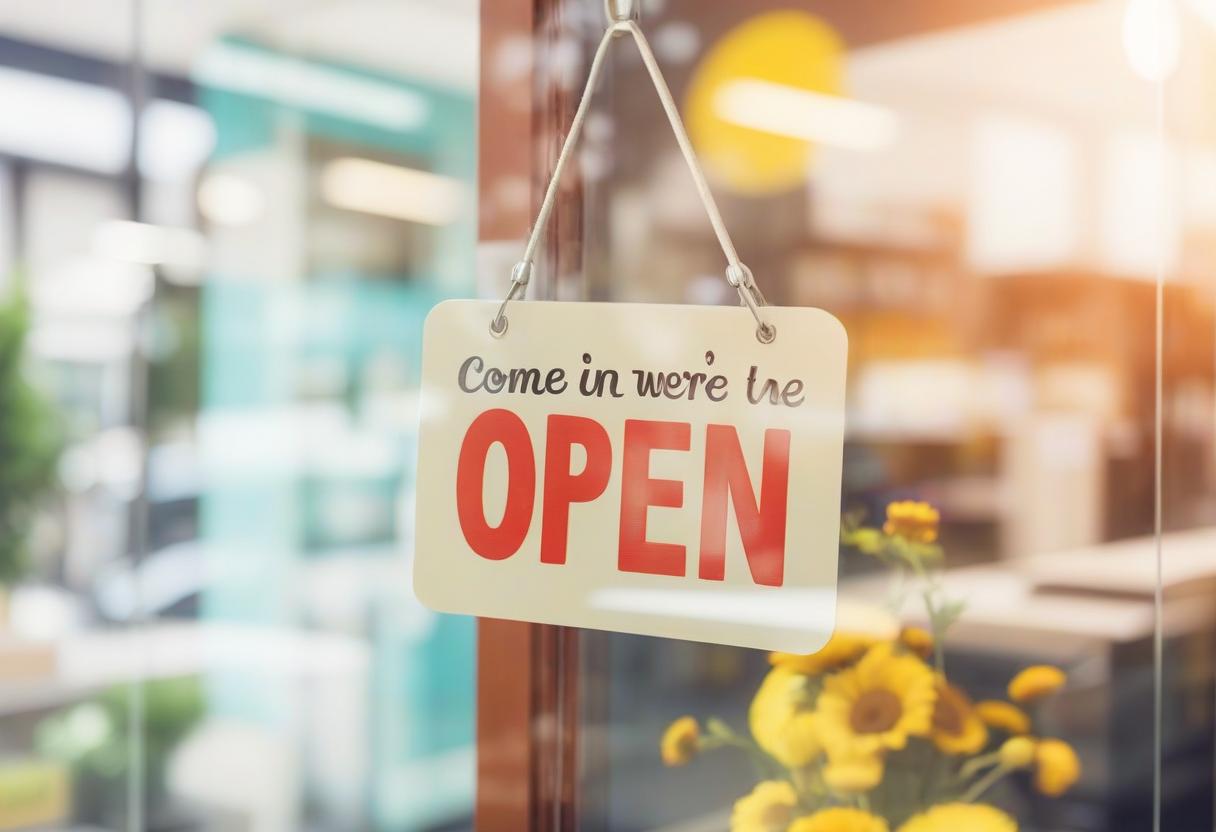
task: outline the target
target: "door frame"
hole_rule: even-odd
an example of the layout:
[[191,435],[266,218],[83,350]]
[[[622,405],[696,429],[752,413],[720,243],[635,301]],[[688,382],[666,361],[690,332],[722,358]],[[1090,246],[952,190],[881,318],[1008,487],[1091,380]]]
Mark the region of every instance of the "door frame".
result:
[[[564,832],[575,829],[577,791],[579,642],[578,629],[481,618],[478,622],[477,761],[476,828],[481,832]],[[518,77],[502,78],[496,56],[522,42],[532,45],[531,67],[543,67],[565,32],[562,0],[494,0],[481,5],[479,129],[479,243],[523,246],[579,98],[532,69]],[[567,174],[545,236],[531,291],[538,297],[555,297],[553,275],[577,272],[582,256],[582,182],[576,165]],[[514,207],[486,198],[504,180],[529,182],[530,200]],[[505,288],[507,275],[491,284]]]

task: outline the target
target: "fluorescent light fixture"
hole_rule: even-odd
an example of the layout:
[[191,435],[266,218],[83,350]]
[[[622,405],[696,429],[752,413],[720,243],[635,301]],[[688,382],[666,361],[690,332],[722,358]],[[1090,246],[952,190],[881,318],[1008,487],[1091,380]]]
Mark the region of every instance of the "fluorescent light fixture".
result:
[[93,257],[81,257],[66,262],[33,282],[30,291],[33,309],[37,315],[65,317],[75,316],[120,317],[132,314],[152,297],[154,282],[151,270],[146,266]]
[[335,207],[407,221],[439,226],[451,223],[458,217],[465,201],[465,188],[458,180],[429,172],[358,158],[339,158],[326,164],[321,174],[320,187],[323,198]]
[[[128,100],[117,90],[99,85],[73,81],[0,66],[0,99],[4,107],[4,117],[0,121],[0,152],[113,175],[125,170],[131,150],[131,112]],[[141,116],[140,173],[158,181],[178,181],[190,178],[209,156],[215,141],[215,128],[209,116],[197,106],[160,99],[148,102]]]
[[333,115],[393,130],[408,131],[417,130],[425,124],[430,114],[429,104],[422,96],[399,85],[360,76],[293,57],[228,43],[221,43],[212,47],[202,58],[194,75],[195,83],[268,99],[288,105]]
[[967,227],[966,254],[969,265],[982,275],[1001,275],[1056,268],[1077,261],[1081,255],[1082,227],[1081,151],[1070,132],[1049,121],[995,112],[977,117],[971,135],[969,190],[966,205]]
[[216,137],[215,125],[209,114],[199,107],[175,101],[155,100],[148,103],[141,115],[141,140],[138,160],[140,172],[149,179],[166,182],[190,181],[206,162],[214,148]]
[[724,120],[743,127],[842,149],[865,151],[880,150],[894,143],[899,129],[898,118],[893,112],[880,106],[806,90],[755,78],[743,78],[725,83],[715,95],[713,105],[718,116]]
[[1128,0],[1123,21],[1123,42],[1128,62],[1135,73],[1144,80],[1151,82],[1162,82],[1176,70],[1179,61],[1181,28],[1178,11],[1173,0]]
[[201,183],[196,197],[200,211],[207,220],[217,225],[233,227],[252,224],[263,216],[266,206],[265,196],[259,187],[246,179],[231,173],[211,173]]
[[1162,269],[1167,280],[1177,267],[1182,247],[1181,228],[1175,216],[1180,179],[1177,167],[1180,160],[1175,150],[1161,147],[1165,137],[1150,129],[1128,129],[1113,132],[1106,137],[1099,168],[1100,184],[1097,234],[1100,260],[1105,271],[1116,276],[1154,280]]
[[204,263],[206,252],[206,241],[200,233],[192,229],[167,227],[125,220],[114,220],[101,223],[95,228],[92,241],[94,253],[103,258],[138,265],[169,265],[200,269]]
[[[39,321],[31,328],[28,343],[31,353],[44,360],[89,364],[103,364],[114,361],[127,361],[135,346],[134,329],[129,323],[91,317],[59,317],[53,314]],[[73,460],[66,457],[61,466],[70,464]],[[74,475],[76,471],[68,470],[67,475]]]
[[21,70],[0,67],[0,97],[4,110],[0,123],[0,151],[22,157],[37,159],[109,174],[117,174],[125,168],[130,150],[131,125],[128,104],[118,91],[97,85],[64,80]]

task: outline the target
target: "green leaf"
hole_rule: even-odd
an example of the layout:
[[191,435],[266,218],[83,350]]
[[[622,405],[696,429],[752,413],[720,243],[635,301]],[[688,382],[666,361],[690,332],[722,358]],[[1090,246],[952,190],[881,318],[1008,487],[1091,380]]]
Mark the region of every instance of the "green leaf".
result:
[[28,311],[23,295],[17,290],[0,307],[0,462],[0,585],[14,583],[28,572],[27,540],[39,506],[54,488],[56,467],[61,445],[61,439],[54,412],[44,396],[29,383],[25,375],[24,346],[28,330]]

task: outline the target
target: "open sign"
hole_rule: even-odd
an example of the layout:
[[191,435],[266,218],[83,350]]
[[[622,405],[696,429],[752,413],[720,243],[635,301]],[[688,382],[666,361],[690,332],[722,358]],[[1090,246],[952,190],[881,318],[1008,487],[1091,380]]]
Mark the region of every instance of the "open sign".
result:
[[487,302],[453,301],[436,306],[426,322],[416,515],[415,592],[436,610],[806,652],[826,642],[834,621],[847,341],[842,328],[829,314],[813,309],[766,308],[779,336],[772,345],[758,342],[747,310],[649,305],[526,303],[513,306],[510,332],[497,339],[487,329],[496,307]]

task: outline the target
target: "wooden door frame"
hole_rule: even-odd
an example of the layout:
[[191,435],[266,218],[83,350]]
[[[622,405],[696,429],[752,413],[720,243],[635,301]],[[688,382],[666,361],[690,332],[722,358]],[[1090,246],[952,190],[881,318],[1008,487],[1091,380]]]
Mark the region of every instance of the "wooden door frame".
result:
[[[575,829],[578,726],[579,635],[577,629],[480,618],[478,625],[477,766],[476,827],[479,832],[564,832]],[[526,42],[532,49],[531,67],[546,66],[545,55],[556,47],[563,28],[563,0],[495,0],[481,4],[481,72],[478,110],[480,203],[479,242],[517,244],[521,250],[578,101],[576,95],[534,72],[504,78],[495,57]],[[582,190],[576,165],[566,175],[530,291],[536,296],[554,297],[554,275],[576,273],[582,256]],[[509,180],[529,182],[531,199],[519,206],[492,199],[493,191]]]

